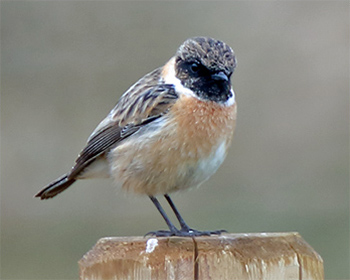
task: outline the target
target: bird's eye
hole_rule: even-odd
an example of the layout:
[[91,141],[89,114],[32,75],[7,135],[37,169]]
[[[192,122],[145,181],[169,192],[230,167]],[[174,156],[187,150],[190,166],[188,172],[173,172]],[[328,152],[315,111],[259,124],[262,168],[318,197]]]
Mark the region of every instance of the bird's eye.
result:
[[197,73],[199,71],[199,67],[200,68],[198,63],[195,62],[190,65],[190,69],[192,73]]

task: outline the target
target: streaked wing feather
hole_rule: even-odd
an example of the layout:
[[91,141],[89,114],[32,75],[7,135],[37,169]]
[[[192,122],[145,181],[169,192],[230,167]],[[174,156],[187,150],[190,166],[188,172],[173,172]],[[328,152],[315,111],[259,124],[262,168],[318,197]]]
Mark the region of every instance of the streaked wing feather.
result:
[[168,84],[158,85],[159,86],[149,87],[145,88],[143,93],[138,95],[130,94],[127,99],[123,102],[123,106],[117,106],[114,111],[112,118],[119,122],[119,126],[123,127],[131,123],[136,125],[151,116],[162,114],[168,109],[169,105],[173,103],[178,97],[173,86]]
[[156,119],[167,113],[178,98],[173,85],[165,84],[148,88],[144,91],[136,95],[129,94],[129,98],[122,100],[123,102],[117,104],[113,111],[113,118],[97,131],[95,131],[93,135],[88,141],[87,145],[82,151],[76,161],[75,165],[68,176],[69,179],[73,179],[87,166],[98,157],[108,151],[119,142],[135,133],[143,126],[150,123]]
[[108,148],[115,144],[123,138],[120,137],[121,129],[119,126],[115,125],[105,127],[91,138],[87,144],[87,145],[82,151],[79,155],[74,166],[68,176],[68,179],[72,179],[76,177],[80,172],[94,160],[99,156],[105,152]]

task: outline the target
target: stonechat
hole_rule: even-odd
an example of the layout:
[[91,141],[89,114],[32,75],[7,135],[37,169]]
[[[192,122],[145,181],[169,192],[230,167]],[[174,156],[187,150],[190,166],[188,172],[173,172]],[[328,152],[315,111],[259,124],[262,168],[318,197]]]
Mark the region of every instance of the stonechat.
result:
[[[66,174],[51,183],[34,196],[44,199],[49,199],[64,191],[77,180],[89,178],[111,177],[122,183],[122,188],[132,192],[149,196],[169,227],[169,230],[154,231],[149,233],[158,236],[194,236],[219,234],[223,231],[200,231],[190,228],[182,218],[169,196],[172,192],[200,185],[215,173],[224,160],[231,142],[235,126],[237,105],[231,83],[231,77],[236,65],[235,52],[224,42],[206,37],[195,37],[187,40],[179,47],[175,55],[163,66],[154,70],[139,80],[124,93],[116,105],[108,115],[97,127],[88,139],[87,144],[78,156],[72,169]],[[163,195],[174,212],[181,228],[175,227],[156,198],[157,195]]]

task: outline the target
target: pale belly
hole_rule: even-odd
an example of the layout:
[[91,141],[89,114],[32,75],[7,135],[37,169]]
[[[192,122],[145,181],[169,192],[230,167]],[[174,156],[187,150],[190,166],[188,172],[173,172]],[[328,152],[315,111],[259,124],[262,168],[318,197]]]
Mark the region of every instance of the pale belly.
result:
[[224,142],[214,148],[209,157],[205,157],[193,158],[192,154],[184,155],[180,150],[166,151],[159,149],[145,151],[145,146],[142,151],[135,150],[128,152],[122,151],[123,149],[119,147],[113,153],[118,160],[111,164],[112,168],[111,173],[117,181],[123,181],[123,188],[129,191],[142,194],[152,195],[163,194],[200,185],[215,173],[224,160],[226,155]]

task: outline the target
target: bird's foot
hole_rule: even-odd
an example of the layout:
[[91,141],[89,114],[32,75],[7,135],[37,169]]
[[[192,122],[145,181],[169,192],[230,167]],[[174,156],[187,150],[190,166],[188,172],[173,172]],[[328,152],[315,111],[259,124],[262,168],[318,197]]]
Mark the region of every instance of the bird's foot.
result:
[[144,237],[149,236],[163,237],[178,236],[176,235],[177,231],[163,230],[159,230],[157,231],[152,231],[145,234]]
[[226,230],[222,230],[206,231],[201,231],[190,228],[185,227],[178,231],[182,234],[184,234],[181,236],[192,236],[190,237],[197,236],[207,236],[216,235],[220,235],[225,232],[227,232]]
[[167,237],[175,236],[182,237],[186,237],[205,236],[216,235],[220,235],[225,232],[228,232],[225,230],[205,231],[200,231],[189,228],[183,228],[179,230],[177,229],[169,230],[164,230],[154,231],[148,232],[145,236]]
[[190,236],[207,236],[216,235],[220,235],[225,232],[227,232],[226,230],[222,230],[206,231],[202,231],[190,229],[191,230],[187,232],[190,234],[192,235]]

